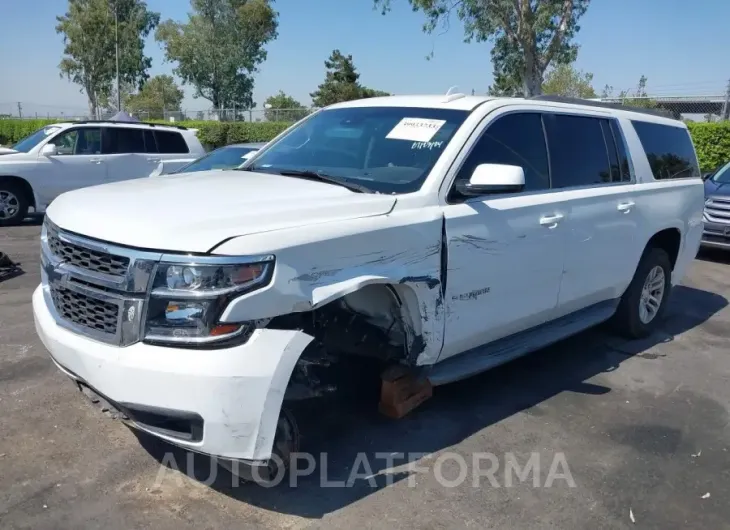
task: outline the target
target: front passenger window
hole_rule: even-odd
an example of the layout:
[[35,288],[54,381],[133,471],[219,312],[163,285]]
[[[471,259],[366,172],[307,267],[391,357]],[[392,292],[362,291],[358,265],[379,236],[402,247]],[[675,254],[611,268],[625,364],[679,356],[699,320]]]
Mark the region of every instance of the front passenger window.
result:
[[60,134],[50,142],[56,146],[57,150],[57,155],[95,155],[101,153],[101,136],[100,129],[96,128],[83,128],[79,129],[73,129]]
[[501,117],[489,125],[468,156],[459,173],[458,180],[469,180],[476,167],[481,164],[501,164],[518,166],[522,167],[525,175],[525,191],[545,190],[550,188],[550,184],[547,151],[540,113],[513,113]]

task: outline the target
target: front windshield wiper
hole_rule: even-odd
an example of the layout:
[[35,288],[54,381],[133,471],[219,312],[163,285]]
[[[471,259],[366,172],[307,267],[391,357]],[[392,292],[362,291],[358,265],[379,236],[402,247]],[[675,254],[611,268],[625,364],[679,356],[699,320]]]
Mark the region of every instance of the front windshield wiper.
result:
[[243,170],[256,171],[261,171],[273,173],[281,175],[301,178],[342,186],[354,192],[363,193],[371,193],[370,189],[361,185],[345,181],[325,173],[311,170],[281,169],[246,168]]

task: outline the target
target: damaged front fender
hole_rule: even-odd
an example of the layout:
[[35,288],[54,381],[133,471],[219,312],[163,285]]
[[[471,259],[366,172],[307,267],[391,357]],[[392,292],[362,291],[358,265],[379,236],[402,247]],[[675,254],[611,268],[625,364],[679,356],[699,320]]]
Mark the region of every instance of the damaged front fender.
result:
[[443,248],[441,211],[425,208],[386,216],[284,230],[269,234],[257,234],[233,239],[216,249],[216,253],[229,255],[272,254],[276,255],[276,267],[271,283],[264,288],[242,296],[231,303],[221,317],[222,321],[238,322],[264,319],[316,310],[344,297],[373,285],[384,285],[396,293],[402,321],[408,332],[408,361],[414,364],[431,364],[437,360],[443,343],[444,324],[442,276]]

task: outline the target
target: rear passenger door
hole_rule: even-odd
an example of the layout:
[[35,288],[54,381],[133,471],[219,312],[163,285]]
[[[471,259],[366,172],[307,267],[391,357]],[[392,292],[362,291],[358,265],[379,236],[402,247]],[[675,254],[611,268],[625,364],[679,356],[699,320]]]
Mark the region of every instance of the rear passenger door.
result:
[[567,241],[563,273],[556,316],[561,316],[600,302],[620,297],[633,273],[635,248],[639,242],[637,235],[638,217],[635,210],[636,188],[632,181],[624,141],[617,122],[613,118],[555,113],[545,113],[543,117],[550,156],[552,190],[556,199],[569,204],[566,228]]
[[103,147],[108,168],[107,174],[109,182],[113,182],[148,177],[155,168],[157,164],[156,146],[149,130],[139,127],[106,127],[104,131],[104,138]]

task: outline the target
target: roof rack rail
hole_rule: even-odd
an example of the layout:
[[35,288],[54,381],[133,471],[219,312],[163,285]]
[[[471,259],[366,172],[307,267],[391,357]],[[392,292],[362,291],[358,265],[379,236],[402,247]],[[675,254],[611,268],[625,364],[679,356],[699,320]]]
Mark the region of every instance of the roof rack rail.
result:
[[135,122],[127,122],[111,120],[80,120],[76,121],[71,121],[71,123],[78,124],[110,123],[114,124],[127,125],[145,125],[153,127],[159,126],[162,127],[167,127],[176,128],[182,130],[187,130],[187,127],[179,125],[169,124],[165,123],[143,122],[139,121]]
[[677,119],[675,115],[670,111],[666,109],[649,109],[624,105],[617,103],[605,102],[579,98],[553,95],[538,95],[528,99],[552,102],[572,104],[628,111],[667,118]]

